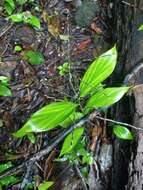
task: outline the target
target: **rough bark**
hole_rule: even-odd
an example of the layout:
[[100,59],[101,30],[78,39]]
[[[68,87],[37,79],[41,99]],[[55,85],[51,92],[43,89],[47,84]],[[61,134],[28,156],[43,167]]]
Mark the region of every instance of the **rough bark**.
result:
[[[115,18],[115,27],[113,31],[115,33],[115,42],[116,40],[119,52],[119,58],[118,65],[116,69],[116,81],[122,81],[126,77],[125,83],[134,85],[141,84],[143,80],[143,71],[142,67],[143,63],[143,55],[142,51],[143,45],[143,32],[138,31],[138,27],[143,23],[143,2],[138,0],[138,1],[133,0],[124,2],[125,1],[116,0],[114,3],[113,13]],[[135,137],[135,141],[131,143],[118,140],[115,141],[114,146],[114,164],[112,182],[112,189],[117,190],[123,190],[121,189],[131,190],[129,189],[139,190],[143,189],[143,181],[142,183],[143,175],[143,161],[143,153],[142,149],[143,145],[142,134],[138,131],[134,131]],[[135,88],[131,97],[122,101],[118,106],[116,110],[116,119],[131,123],[139,127],[143,128],[143,117],[142,119],[143,111],[142,101],[143,99],[143,86],[139,86]],[[126,74],[131,73],[128,75]]]

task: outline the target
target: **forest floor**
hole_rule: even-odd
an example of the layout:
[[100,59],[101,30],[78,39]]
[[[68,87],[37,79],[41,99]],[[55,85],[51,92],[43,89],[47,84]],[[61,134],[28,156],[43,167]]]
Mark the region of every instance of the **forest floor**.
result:
[[[25,3],[23,6],[23,11],[30,11],[40,19],[41,26],[39,30],[27,24],[21,23],[13,23],[6,18],[7,16],[3,9],[1,10],[0,23],[0,75],[10,77],[10,87],[12,91],[12,97],[0,97],[0,162],[3,163],[12,161],[13,166],[19,165],[33,154],[41,150],[44,146],[48,144],[51,139],[58,134],[61,129],[56,129],[49,133],[41,133],[36,135],[36,143],[34,144],[26,137],[19,139],[13,137],[12,134],[20,128],[28,119],[30,115],[45,105],[51,102],[64,99],[68,99],[72,100],[75,94],[78,93],[79,83],[82,76],[88,66],[94,59],[108,48],[110,47],[111,43],[110,35],[108,32],[111,26],[106,26],[106,19],[105,15],[97,5],[97,2],[86,3],[78,0],[65,1],[51,0],[47,1],[43,0],[39,0],[31,4]],[[36,169],[34,169],[34,173],[36,184],[40,184],[44,180],[49,180],[56,181],[61,173],[55,173],[53,161],[59,153],[58,146],[53,152],[42,161],[36,163]],[[31,50],[37,51],[43,54],[45,63],[38,65],[32,65],[30,64],[22,58],[24,53],[24,52]],[[24,168],[23,171],[18,174],[21,179],[20,182],[13,185],[9,184],[6,189],[20,189],[21,182],[24,177],[23,173],[27,171]],[[59,69],[66,63],[71,66],[66,68],[62,74]],[[108,8],[105,1],[101,1],[100,6],[107,10]],[[22,49],[19,53],[14,49],[16,45],[20,45]]]

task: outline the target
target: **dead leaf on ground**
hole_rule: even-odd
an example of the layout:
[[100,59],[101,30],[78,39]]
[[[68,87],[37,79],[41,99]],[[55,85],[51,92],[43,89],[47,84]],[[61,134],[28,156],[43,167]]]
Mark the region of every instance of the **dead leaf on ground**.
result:
[[48,30],[51,35],[55,37],[58,37],[60,35],[61,31],[61,25],[59,17],[59,15],[55,14],[51,15],[47,15],[49,14],[45,11],[43,11],[42,16],[42,17],[44,21],[45,22],[46,22],[48,26]]
[[90,37],[89,39],[87,39],[83,41],[77,46],[76,50],[76,54],[77,54],[83,51],[88,47],[91,42],[91,41]]
[[91,29],[96,33],[100,35],[101,33],[102,35],[102,31],[100,27],[98,26],[97,25],[94,21],[91,25]]

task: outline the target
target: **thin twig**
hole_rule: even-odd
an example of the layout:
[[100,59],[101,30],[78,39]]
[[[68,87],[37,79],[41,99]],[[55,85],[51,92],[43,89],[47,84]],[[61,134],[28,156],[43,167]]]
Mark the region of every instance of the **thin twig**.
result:
[[0,38],[4,35],[13,27],[14,23],[10,23],[12,24],[8,25],[8,27],[5,27],[0,34]]
[[29,165],[31,164],[27,165],[26,172],[24,176],[24,178],[21,184],[21,189],[24,189],[29,182],[29,177],[31,181],[32,174],[31,176],[33,168],[33,164],[31,165]]
[[110,119],[101,117],[96,115],[95,118],[99,119],[100,120],[111,122],[119,125],[123,125],[134,129],[136,130],[143,131],[143,128],[140,128],[136,127],[133,125],[122,122],[117,121]]
[[128,3],[130,2],[122,1],[122,3],[130,7],[135,8],[142,12],[143,12],[143,10],[138,7],[134,4]]
[[86,185],[85,179],[80,170],[77,164],[73,165],[75,166],[75,169],[82,182],[83,190],[88,190],[87,183]]

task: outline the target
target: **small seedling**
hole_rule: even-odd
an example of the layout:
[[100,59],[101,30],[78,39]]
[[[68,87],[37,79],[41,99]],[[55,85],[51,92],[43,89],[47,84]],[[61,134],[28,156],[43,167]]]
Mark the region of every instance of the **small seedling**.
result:
[[59,72],[60,76],[63,76],[68,73],[70,68],[70,64],[67,62],[64,63],[64,64],[58,67]]
[[14,48],[15,52],[20,52],[22,49],[23,48],[19,45],[16,45]]
[[40,29],[40,21],[38,17],[37,19],[37,17],[32,15],[31,12],[27,11],[26,11],[25,12],[14,14],[8,17],[11,21],[16,22],[21,22],[32,25],[33,26],[39,29]]

